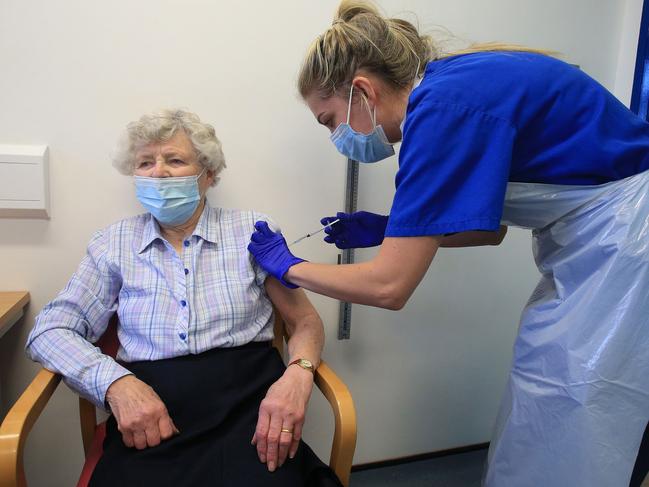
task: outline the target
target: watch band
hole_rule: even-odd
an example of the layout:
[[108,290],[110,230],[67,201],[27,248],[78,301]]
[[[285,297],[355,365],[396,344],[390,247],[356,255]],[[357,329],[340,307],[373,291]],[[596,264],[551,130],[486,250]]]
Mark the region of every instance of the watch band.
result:
[[306,359],[300,358],[294,360],[287,365],[287,367],[293,365],[297,365],[302,368],[309,371],[314,374],[315,372],[315,368],[312,362]]

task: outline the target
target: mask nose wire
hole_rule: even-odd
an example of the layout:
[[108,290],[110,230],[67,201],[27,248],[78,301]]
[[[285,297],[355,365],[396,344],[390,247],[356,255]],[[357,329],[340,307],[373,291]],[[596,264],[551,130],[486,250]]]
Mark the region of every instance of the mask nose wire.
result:
[[[168,177],[157,178],[150,176],[135,176],[136,178],[138,177],[142,178],[142,177],[151,179],[162,180],[168,179]],[[204,167],[202,171],[197,175],[195,177],[197,182],[203,174],[207,171],[207,167]],[[185,178],[189,177],[193,177],[191,176],[185,176]]]

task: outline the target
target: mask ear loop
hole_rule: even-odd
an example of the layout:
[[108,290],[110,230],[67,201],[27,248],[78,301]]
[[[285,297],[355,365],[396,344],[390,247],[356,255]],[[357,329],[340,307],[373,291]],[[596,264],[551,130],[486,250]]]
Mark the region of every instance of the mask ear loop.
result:
[[421,60],[414,50],[412,50],[413,55],[416,57],[417,61],[417,65],[414,77],[413,78],[413,85],[419,77],[419,72],[421,65]]
[[[372,111],[371,118],[372,116],[373,127],[376,128],[376,107],[372,110],[370,110],[369,104],[365,95],[361,93],[362,98],[365,104],[368,109],[368,111]],[[352,84],[350,89],[350,93],[348,105],[347,119],[347,123],[349,126],[350,119],[352,96],[354,85]]]
[[365,95],[361,94],[363,101],[365,104],[367,108],[370,113],[373,124],[373,128],[376,128],[376,106],[372,109],[370,108],[369,103]]
[[352,101],[352,97],[354,86],[352,82],[350,89],[350,92],[348,105],[347,120],[347,125],[349,125],[350,119],[351,105]]
[[376,105],[375,105],[372,112],[372,117],[373,127],[376,128]]

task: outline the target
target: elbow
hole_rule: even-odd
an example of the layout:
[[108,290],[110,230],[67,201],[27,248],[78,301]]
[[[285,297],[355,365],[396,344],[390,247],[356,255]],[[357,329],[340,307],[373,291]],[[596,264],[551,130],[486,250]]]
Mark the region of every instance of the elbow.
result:
[[497,246],[500,245],[503,241],[506,235],[508,230],[507,226],[502,225],[498,231],[496,232],[495,237],[491,245]]
[[398,311],[404,308],[408,301],[411,293],[401,285],[387,284],[389,285],[384,285],[377,295],[377,299],[376,306],[393,311]]
[[384,308],[393,311],[397,311],[402,310],[406,303],[407,303],[407,299],[394,299],[396,300],[389,301],[385,303]]
[[35,362],[40,362],[42,359],[37,346],[35,342],[37,341],[41,334],[34,333],[34,330],[32,330],[29,335],[24,347],[25,353],[29,359]]

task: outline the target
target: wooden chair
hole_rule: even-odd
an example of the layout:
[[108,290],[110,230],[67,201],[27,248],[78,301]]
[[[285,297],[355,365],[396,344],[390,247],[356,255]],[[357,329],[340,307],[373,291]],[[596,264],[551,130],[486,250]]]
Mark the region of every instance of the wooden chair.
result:
[[[42,368],[37,375],[13,406],[0,426],[0,487],[27,487],[23,464],[23,455],[25,443],[28,435],[60,381],[62,376]],[[335,420],[335,428],[329,465],[345,486],[349,486],[349,479],[356,441],[356,418],[354,404],[348,388],[325,362],[322,360],[315,374],[315,383],[332,407]],[[97,425],[96,410],[93,404],[80,397],[79,402],[82,440],[86,459],[77,487],[86,486],[102,453],[102,446],[105,433],[105,421]],[[118,345],[116,330],[117,320],[115,315],[106,332],[96,344],[105,353],[114,357],[117,353]],[[274,337],[273,344],[284,357],[284,344],[287,337],[284,323],[279,313],[275,310]]]

